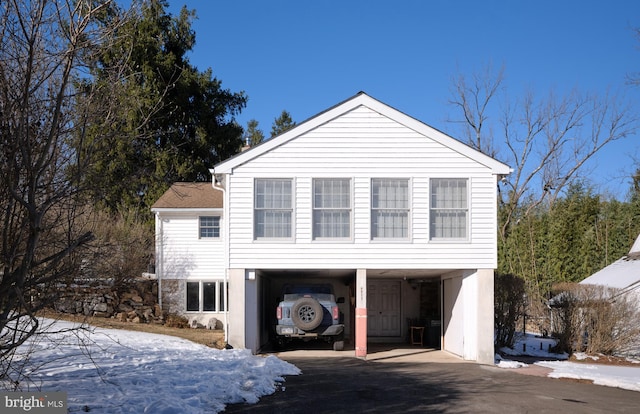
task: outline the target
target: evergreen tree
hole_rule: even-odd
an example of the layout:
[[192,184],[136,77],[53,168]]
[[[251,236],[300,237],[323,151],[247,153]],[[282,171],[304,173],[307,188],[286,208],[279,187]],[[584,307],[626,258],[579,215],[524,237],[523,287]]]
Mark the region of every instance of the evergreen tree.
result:
[[247,128],[244,135],[244,143],[249,145],[251,147],[258,145],[264,141],[264,134],[258,127],[258,121],[252,118],[247,124]]
[[222,88],[221,81],[213,77],[211,69],[200,72],[190,64],[186,55],[195,45],[195,34],[191,28],[194,12],[183,8],[177,17],[166,12],[167,2],[163,0],[143,1],[140,11],[118,31],[115,46],[103,49],[97,58],[97,64],[88,83],[120,82],[121,90],[117,96],[111,95],[103,98],[118,101],[120,110],[102,123],[88,124],[86,138],[91,141],[92,170],[87,179],[94,190],[93,198],[113,212],[120,206],[141,208],[144,212],[174,181],[204,181],[210,179],[208,168],[240,151],[242,129],[233,119],[247,103],[244,93],[234,93]]
[[273,121],[271,132],[271,137],[274,137],[283,133],[296,126],[296,122],[294,122],[289,113],[285,110],[283,110],[280,116]]

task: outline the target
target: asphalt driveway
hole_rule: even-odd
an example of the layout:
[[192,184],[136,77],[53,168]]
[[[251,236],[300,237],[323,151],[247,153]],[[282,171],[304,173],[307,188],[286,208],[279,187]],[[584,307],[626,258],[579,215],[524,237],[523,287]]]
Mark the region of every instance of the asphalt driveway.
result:
[[281,389],[272,395],[263,397],[258,404],[235,404],[227,407],[226,413],[451,413],[637,413],[640,406],[640,393],[636,392],[561,379],[553,379],[538,375],[533,367],[528,376],[510,370],[464,362],[441,351],[411,349],[407,350],[386,350],[369,354],[367,361],[352,357],[347,352],[337,353],[331,351],[311,350],[284,352],[277,355],[301,369],[302,375],[287,377]]

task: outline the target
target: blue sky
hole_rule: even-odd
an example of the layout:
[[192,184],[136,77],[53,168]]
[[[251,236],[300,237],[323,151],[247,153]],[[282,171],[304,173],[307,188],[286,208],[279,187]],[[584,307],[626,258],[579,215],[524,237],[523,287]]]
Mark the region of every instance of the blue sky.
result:
[[[633,108],[640,113],[640,87],[633,88],[625,84],[625,76],[640,71],[640,40],[633,31],[640,26],[640,2],[629,0],[536,1],[356,0],[272,0],[268,1],[216,0],[169,0],[171,13],[177,13],[182,5],[195,9],[198,17],[192,26],[196,33],[196,46],[188,58],[201,70],[211,68],[224,87],[236,92],[243,91],[249,96],[248,105],[237,119],[244,127],[249,119],[257,119],[267,137],[274,119],[284,110],[289,111],[296,122],[300,122],[362,91],[454,137],[460,135],[458,127],[447,120],[459,115],[450,103],[452,79],[457,74],[471,76],[489,64],[505,68],[507,88],[511,97],[522,95],[526,89],[542,97],[551,92],[563,94],[574,88],[584,92],[601,93],[608,91],[623,94],[633,102]],[[635,136],[610,145],[590,165],[596,190],[621,196],[629,187],[628,175],[635,169],[634,159],[640,159],[640,140]]]

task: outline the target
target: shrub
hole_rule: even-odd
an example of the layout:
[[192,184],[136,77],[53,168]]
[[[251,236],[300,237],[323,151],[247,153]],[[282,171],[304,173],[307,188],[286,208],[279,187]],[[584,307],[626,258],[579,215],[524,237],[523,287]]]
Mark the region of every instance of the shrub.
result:
[[496,274],[494,289],[495,301],[494,307],[495,327],[496,332],[495,341],[496,347],[513,347],[514,343],[517,323],[524,312],[525,296],[525,283],[523,279],[511,274]]
[[616,289],[595,285],[565,284],[555,290],[559,291],[552,301],[554,309],[554,334],[559,338],[558,349],[571,354],[575,352],[585,352],[591,354],[618,355],[632,353],[640,338],[640,310],[633,296]]
[[189,322],[187,318],[181,315],[173,314],[168,314],[165,318],[165,326],[184,329],[189,328]]

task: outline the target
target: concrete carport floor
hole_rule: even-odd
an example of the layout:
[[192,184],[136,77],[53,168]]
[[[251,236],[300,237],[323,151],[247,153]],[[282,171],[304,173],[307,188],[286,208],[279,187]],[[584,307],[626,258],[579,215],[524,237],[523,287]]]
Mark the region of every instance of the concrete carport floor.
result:
[[256,405],[236,404],[227,406],[226,413],[413,413],[637,413],[640,406],[640,393],[567,380],[549,378],[537,375],[522,375],[511,370],[465,362],[443,351],[412,347],[399,348],[391,346],[371,345],[367,360],[354,358],[352,349],[339,352],[319,349],[294,350],[278,353],[278,357],[295,365],[303,372],[299,376],[287,376],[281,388],[271,395],[262,397]]

